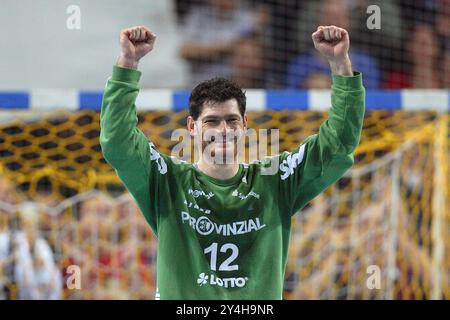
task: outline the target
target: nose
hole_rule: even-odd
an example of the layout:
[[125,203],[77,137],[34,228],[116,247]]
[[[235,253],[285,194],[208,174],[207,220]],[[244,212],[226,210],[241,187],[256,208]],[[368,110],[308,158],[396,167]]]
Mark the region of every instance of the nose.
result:
[[222,120],[219,127],[219,132],[223,135],[221,136],[226,136],[228,129],[226,120]]

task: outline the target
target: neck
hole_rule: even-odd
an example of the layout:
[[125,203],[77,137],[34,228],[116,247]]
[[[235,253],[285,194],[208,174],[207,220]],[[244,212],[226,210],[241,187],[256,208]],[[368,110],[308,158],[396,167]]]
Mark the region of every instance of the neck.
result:
[[236,160],[234,163],[230,164],[216,164],[212,165],[207,163],[202,159],[201,158],[197,164],[199,170],[212,178],[224,180],[234,177],[237,173],[239,169],[239,165]]

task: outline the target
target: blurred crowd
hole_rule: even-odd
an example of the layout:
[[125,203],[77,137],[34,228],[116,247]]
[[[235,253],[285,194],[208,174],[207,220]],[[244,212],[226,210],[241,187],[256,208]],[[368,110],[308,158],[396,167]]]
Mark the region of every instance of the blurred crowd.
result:
[[[310,35],[320,25],[336,25],[350,31],[351,47],[351,59],[355,69],[364,73],[364,85],[369,89],[432,88],[450,88],[450,0],[389,0],[321,0],[317,1],[275,0],[176,0],[176,13],[183,40],[179,54],[190,66],[190,85],[215,76],[229,77],[245,88],[323,89],[331,86],[329,65],[314,50]],[[10,181],[0,175],[0,299],[39,299],[84,298],[88,299],[131,298],[151,299],[154,292],[156,242],[144,218],[130,197],[118,202],[101,194],[93,194],[55,210],[48,209],[62,204],[42,189],[32,204],[21,198]],[[381,30],[369,30],[366,25],[368,6],[374,4],[381,8]],[[82,274],[81,290],[70,290],[67,286],[70,276],[66,269],[73,265],[79,266]]]
[[[368,89],[435,88],[450,88],[450,0],[370,0],[321,0],[317,1],[275,0],[176,0],[178,23],[182,36],[180,55],[190,66],[190,83],[194,84],[214,76],[221,76],[232,78],[245,88],[285,88],[296,89],[329,88],[331,84],[329,68],[327,62],[317,54],[312,45],[311,35],[319,25],[335,25],[346,29],[350,32],[351,48],[350,54],[354,69],[363,72],[365,85]],[[365,12],[370,5],[377,5],[380,9],[380,29],[369,30],[366,23],[371,13]]]
[[[122,201],[115,201],[111,198],[100,193],[95,193],[75,200],[65,205],[42,191],[33,203],[22,200],[10,181],[0,176],[0,299],[152,299],[155,291],[155,267],[156,243],[144,218],[130,196],[126,194]],[[69,266],[78,266],[80,271],[79,283],[70,270]]]

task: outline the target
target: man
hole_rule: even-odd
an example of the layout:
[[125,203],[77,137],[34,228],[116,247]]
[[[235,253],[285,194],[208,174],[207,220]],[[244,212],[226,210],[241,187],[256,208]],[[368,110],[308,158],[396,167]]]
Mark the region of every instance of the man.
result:
[[[156,35],[143,26],[122,30],[120,38],[122,52],[106,87],[101,113],[101,129],[100,140],[104,157],[116,170],[119,176],[134,197],[146,219],[158,238],[157,273],[157,294],[162,299],[281,299],[291,224],[291,217],[322,191],[339,179],[353,164],[352,153],[359,143],[364,111],[364,91],[361,74],[353,71],[348,57],[349,37],[345,30],[332,26],[318,28],[312,36],[315,48],[328,59],[333,74],[332,105],[328,119],[321,126],[318,134],[308,137],[296,150],[247,165],[237,163],[236,136],[241,139],[248,122],[245,110],[245,95],[241,89],[226,79],[213,79],[199,84],[192,92],[189,103],[188,129],[191,135],[201,139],[199,161],[192,165],[157,152],[154,146],[137,127],[135,101],[139,91],[138,82],[141,74],[137,69],[139,60],[153,49]],[[264,169],[273,162],[279,164],[274,174],[268,174]]]
[[[292,58],[287,67],[287,75],[285,84],[288,88],[297,89],[303,88],[308,89],[324,89],[330,87],[330,81],[325,81],[326,78],[330,79],[330,75],[327,59],[313,50],[303,50],[306,48],[300,48],[300,54]],[[301,17],[294,19],[301,24],[300,30],[310,30],[312,24],[326,25],[331,21],[342,29],[349,30],[352,26],[351,17],[355,15],[350,2],[345,0],[323,0],[319,1],[309,1],[306,7],[301,9]],[[371,56],[358,48],[353,47],[352,52],[349,53],[353,66],[365,75],[364,80],[364,87],[371,89],[378,89],[380,82],[380,75],[379,67],[375,59]],[[302,45],[308,44],[304,39],[304,32],[300,32],[298,43]],[[365,32],[366,38],[369,33]],[[389,38],[386,35],[384,39]],[[387,10],[382,12],[389,12]]]
[[208,78],[210,74],[214,74],[218,76],[231,76],[231,65],[230,60],[233,52],[240,41],[253,34],[260,34],[264,28],[267,19],[265,17],[266,11],[264,6],[259,5],[251,9],[241,5],[241,1],[233,0],[210,0],[201,2],[204,4],[197,6],[193,6],[184,21],[182,27],[183,31],[182,44],[180,50],[180,56],[188,63],[190,71],[190,82],[197,83]]

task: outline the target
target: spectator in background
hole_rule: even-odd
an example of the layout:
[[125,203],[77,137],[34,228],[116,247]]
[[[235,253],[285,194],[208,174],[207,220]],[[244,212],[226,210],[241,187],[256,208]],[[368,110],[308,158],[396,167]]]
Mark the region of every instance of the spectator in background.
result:
[[431,24],[435,22],[437,10],[439,10],[439,2],[442,0],[413,0],[415,1],[407,0],[397,0],[403,12],[401,12],[404,28],[406,30],[412,29],[413,26],[419,22]]
[[[105,195],[99,194],[86,200],[80,205],[79,238],[81,242],[68,250],[65,254],[71,256],[69,263],[74,263],[80,265],[83,273],[83,279],[87,279],[82,288],[89,292],[91,299],[127,299],[141,297],[148,299],[153,297],[155,280],[153,275],[154,269],[150,267],[156,262],[156,241],[151,241],[152,235],[146,227],[145,219],[137,205],[131,199],[115,204],[112,199]],[[133,289],[124,291],[124,287]]]
[[[0,203],[5,204],[13,205],[13,204],[17,203],[16,194],[14,191],[13,185],[12,184],[9,180],[4,177],[0,175]],[[0,208],[0,212],[2,210],[1,206]],[[1,228],[1,223],[0,226]]]
[[257,37],[249,37],[241,40],[237,43],[232,53],[231,61],[232,73],[232,79],[242,88],[265,88],[265,62],[264,49]]
[[[83,201],[80,206],[79,237],[81,240],[79,246],[83,254],[81,262],[79,261],[83,275],[83,279],[87,279],[84,288],[90,291],[91,299],[108,299],[115,298],[120,299],[124,296],[117,286],[117,280],[116,276],[119,271],[119,258],[117,252],[117,238],[118,218],[117,213],[110,198],[102,194],[98,194],[90,198]],[[113,297],[115,290],[117,295]]]
[[35,206],[28,203],[24,203],[19,212],[19,230],[10,233],[10,253],[13,257],[12,267],[13,271],[10,277],[17,287],[18,299],[22,299],[53,300],[62,298],[62,276],[55,262],[53,253],[48,243],[39,233],[39,214]]
[[[316,50],[311,49],[306,53],[295,57],[288,67],[287,73],[286,86],[293,89],[304,88],[329,88],[330,81],[325,81],[325,77],[330,77],[330,69],[327,61],[317,54]],[[345,0],[323,0],[320,3],[317,25],[328,25],[332,24],[348,30],[350,29],[350,9]],[[354,69],[360,71],[364,76],[364,84],[366,88],[373,89],[379,87],[379,71],[377,63],[373,58],[359,50],[354,49],[350,51],[350,56]]]
[[267,16],[266,11],[258,9],[254,13],[248,9],[244,8],[239,0],[208,0],[205,6],[193,7],[189,14],[186,16],[183,28],[183,44],[181,48],[181,55],[183,59],[187,60],[190,65],[191,75],[190,83],[197,83],[215,76],[226,77],[231,77],[231,70],[230,57],[233,50],[240,40],[251,34],[257,34],[261,33],[266,22]]
[[389,89],[414,88],[440,88],[439,73],[437,69],[439,53],[439,41],[435,31],[431,25],[422,23],[415,26],[409,33],[410,35],[406,41],[406,46],[403,70],[398,70],[390,72],[386,77],[383,87]]
[[190,11],[192,7],[192,6],[196,3],[191,0],[174,0],[174,7],[177,19],[178,24],[179,22],[184,21],[185,17]]
[[[108,196],[101,193],[95,193],[77,204],[76,215],[79,219],[75,220],[70,211],[65,212],[61,216],[60,222],[62,234],[62,258],[61,265],[63,270],[72,265],[80,266],[82,274],[81,278],[82,290],[68,290],[67,299],[130,299],[130,292],[124,290],[124,286],[120,286],[119,277],[130,272],[130,268],[123,268],[123,254],[118,251],[118,242],[122,241],[118,231],[122,226],[124,221],[112,199]],[[125,218],[132,220],[130,215]],[[66,281],[70,274],[66,274]]]
[[436,27],[439,37],[442,42],[442,47],[446,52],[450,52],[450,0],[439,0],[437,13],[436,20]]
[[[404,28],[404,23],[402,20],[402,11],[407,12],[408,8],[404,7],[400,8],[397,1],[375,0],[348,0],[351,14],[352,37],[353,41],[352,46],[362,51],[367,53],[377,61],[380,72],[389,71],[398,66],[401,61],[401,41]],[[369,17],[374,13],[367,13],[368,7],[374,5],[380,8],[380,29],[368,29],[367,23]],[[383,76],[380,73],[380,82]]]
[[[265,85],[268,88],[283,88],[285,84],[287,64],[298,54],[298,39],[299,35],[298,26],[298,13],[306,7],[310,1],[286,0],[272,0],[268,1],[254,0],[246,0],[251,7],[256,7],[263,2],[267,9],[268,17],[268,22],[267,31],[264,32],[264,36],[260,41],[264,46],[264,50],[265,60],[269,62],[264,67],[266,76]],[[314,31],[306,30],[308,50],[310,47],[310,34]]]
[[442,83],[442,88],[450,89],[450,49],[449,51],[445,51],[443,55],[443,69],[442,78],[443,76]]
[[7,206],[15,204],[16,202],[14,190],[12,184],[4,177],[0,176],[0,300],[8,299],[10,296],[10,286],[12,282],[10,278],[11,274],[12,261],[10,236],[9,225],[11,222],[11,212],[5,210]]
[[328,89],[331,87],[332,83],[330,77],[321,72],[316,72],[308,75],[304,82],[304,88],[309,89]]

